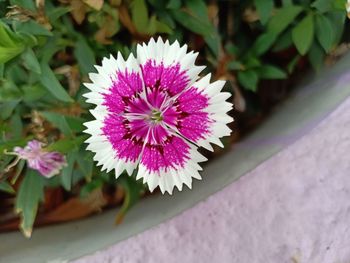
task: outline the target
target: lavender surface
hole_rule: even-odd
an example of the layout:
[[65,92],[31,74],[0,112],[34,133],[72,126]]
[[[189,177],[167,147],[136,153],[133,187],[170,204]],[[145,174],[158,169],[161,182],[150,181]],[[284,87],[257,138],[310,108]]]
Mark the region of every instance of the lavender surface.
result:
[[75,261],[73,263],[126,262],[214,262],[242,262],[259,263],[263,262],[278,263],[284,262],[299,263],[350,263],[350,201],[350,156],[350,97],[345,102],[311,131],[299,140],[265,162],[234,183],[195,206],[170,220],[115,245]]

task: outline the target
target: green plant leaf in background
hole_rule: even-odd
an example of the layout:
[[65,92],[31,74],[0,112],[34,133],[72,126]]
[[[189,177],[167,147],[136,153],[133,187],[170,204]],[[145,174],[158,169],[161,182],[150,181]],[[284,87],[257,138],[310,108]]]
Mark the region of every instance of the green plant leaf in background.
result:
[[257,56],[264,54],[265,52],[269,50],[269,49],[273,44],[276,40],[276,36],[274,33],[269,32],[262,34],[261,34],[254,43],[252,48],[251,49]]
[[35,2],[32,0],[11,0],[9,1],[11,5],[16,5],[32,11],[36,11]]
[[14,28],[16,32],[21,32],[27,34],[35,35],[40,36],[49,36],[47,37],[53,36],[52,32],[51,32],[47,29],[33,20],[29,20],[25,22],[15,21],[13,24]]
[[256,70],[248,70],[244,71],[239,71],[238,74],[238,80],[241,85],[246,89],[254,92],[257,90],[258,76],[258,74],[254,71]]
[[272,0],[254,0],[255,5],[260,18],[261,23],[264,25],[266,24],[270,17],[274,6],[274,1]]
[[266,64],[263,65],[263,66],[258,69],[258,74],[261,79],[284,79],[288,76],[287,75],[284,71],[277,67],[272,65]]
[[317,71],[318,71],[322,68],[324,59],[325,57],[325,53],[321,46],[316,42],[314,42],[311,47],[309,52],[308,53],[308,58],[313,68]]
[[74,165],[77,158],[78,153],[75,151],[76,152],[71,152],[67,154],[66,158],[67,164],[67,166],[63,168],[61,173],[59,177],[61,183],[65,190],[70,191],[72,186],[72,181]]
[[288,73],[290,73],[291,74],[294,70],[300,59],[300,55],[298,55],[293,58],[295,59],[293,59],[288,63],[287,68]]
[[332,2],[332,6],[335,11],[346,11],[346,1],[348,0],[332,0],[334,1],[330,1]]
[[19,188],[16,200],[16,212],[20,214],[21,218],[21,222],[20,227],[22,231],[26,237],[30,237],[32,232],[32,228],[34,223],[38,208],[39,202],[44,200],[44,196],[43,192],[44,188],[44,178],[40,175],[36,171],[31,169],[27,169],[27,171]]
[[328,0],[317,0],[315,1],[310,5],[315,8],[320,12],[323,13],[330,11],[332,8],[332,1]]
[[288,27],[302,11],[302,7],[293,5],[288,5],[276,10],[275,14],[269,21],[267,25],[268,32],[272,32],[276,35],[278,35]]
[[118,212],[116,218],[116,222],[117,224],[121,223],[127,211],[139,200],[141,193],[144,189],[144,188],[143,184],[139,182],[135,182],[133,178],[124,174],[118,179],[119,182],[125,192],[125,196],[124,201],[122,206]]
[[53,143],[49,145],[48,145],[46,149],[49,151],[56,151],[60,152],[64,154],[68,153],[72,151],[77,151],[85,140],[88,138],[88,135],[80,135],[82,136],[77,136],[73,138],[68,138],[62,139]]
[[59,113],[53,112],[41,112],[42,115],[50,122],[61,131],[64,135],[68,137],[73,135],[73,133],[68,124],[65,116]]
[[134,24],[138,32],[144,32],[148,30],[149,23],[148,10],[146,5],[145,0],[133,0],[131,3],[131,12],[133,24]]
[[344,31],[346,15],[346,12],[340,11],[331,11],[326,14],[326,15],[332,25],[334,37],[334,43],[332,44],[336,44],[339,43]]
[[203,1],[199,0],[192,0],[190,1],[186,1],[186,8],[178,10],[169,10],[172,15],[177,22],[189,30],[194,32],[203,36],[206,42],[215,56],[218,56],[219,50],[220,41],[220,37],[212,23],[209,22],[207,7]]
[[10,29],[4,24],[0,21],[0,64],[6,63],[8,61],[20,54],[25,48],[25,46],[19,38],[18,38],[14,32],[10,31]]
[[27,48],[22,54],[22,58],[25,66],[27,69],[31,70],[36,73],[39,74],[41,74],[41,68],[39,63],[37,59],[35,54],[31,48]]
[[74,54],[78,62],[81,72],[85,75],[86,75],[90,72],[94,72],[94,67],[93,67],[96,63],[94,53],[86,41],[83,37],[79,37],[78,41],[76,43],[74,51]]
[[244,68],[244,67],[241,62],[235,60],[228,63],[228,69],[233,70],[243,70]]
[[286,30],[278,37],[278,38],[276,42],[274,43],[273,50],[275,52],[281,51],[286,49],[293,45],[292,36],[292,29],[290,28]]
[[11,194],[15,194],[15,191],[11,185],[6,181],[0,181],[0,191],[1,191]]
[[331,49],[334,42],[334,35],[332,25],[328,18],[325,16],[318,15],[317,17],[316,15],[316,36],[319,42],[326,52],[327,52]]
[[64,102],[73,102],[73,99],[71,98],[63,87],[57,79],[55,75],[52,71],[47,63],[43,62],[41,64],[41,69],[42,75],[41,73],[40,79],[41,83],[45,86],[50,93],[58,99]]
[[312,14],[308,14],[300,23],[298,23],[292,31],[292,38],[295,45],[298,51],[301,55],[305,55],[310,48],[314,38],[314,18]]

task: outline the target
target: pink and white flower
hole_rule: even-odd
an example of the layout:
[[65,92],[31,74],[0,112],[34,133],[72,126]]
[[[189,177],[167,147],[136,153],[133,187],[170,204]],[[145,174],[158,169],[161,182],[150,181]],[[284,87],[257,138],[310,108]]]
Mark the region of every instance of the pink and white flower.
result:
[[112,56],[103,59],[102,66],[96,66],[98,73],[89,73],[92,83],[84,83],[91,92],[84,95],[88,102],[97,105],[91,112],[95,120],[85,123],[87,133],[92,136],[85,142],[89,144],[87,148],[95,153],[94,160],[108,172],[114,169],[117,178],[125,169],[130,176],[137,167],[137,179],[142,178],[152,192],[158,185],[162,193],[167,192],[171,194],[175,186],[181,191],[184,183],[191,189],[192,178],[202,179],[198,171],[202,170],[198,163],[207,160],[197,150],[200,146],[212,151],[211,143],[224,147],[218,138],[229,135],[231,131],[226,125],[234,120],[226,114],[232,109],[232,104],[225,101],[232,95],[226,92],[221,92],[225,82],[221,80],[210,83],[211,74],[199,79],[199,73],[206,67],[194,65],[198,53],[187,52],[187,45],[182,46],[176,41],[172,44],[159,38],[156,43],[152,38],[149,43],[137,46],[137,58],[132,54],[125,61],[119,52],[116,59]]
[[50,152],[46,151],[42,148],[43,144],[37,140],[33,140],[28,142],[24,148],[18,147],[14,147],[14,152],[19,158],[27,161],[29,167],[36,170],[45,177],[49,178],[59,173],[62,168],[67,165],[65,158],[61,153],[57,152]]

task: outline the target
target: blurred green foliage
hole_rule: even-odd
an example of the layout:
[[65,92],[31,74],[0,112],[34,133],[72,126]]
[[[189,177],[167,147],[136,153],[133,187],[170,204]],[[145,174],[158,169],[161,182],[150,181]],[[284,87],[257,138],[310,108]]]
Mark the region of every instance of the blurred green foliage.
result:
[[[161,35],[171,41],[177,40],[182,44],[189,43],[190,47],[201,52],[200,60],[216,72],[217,77],[228,75],[235,76],[240,87],[248,91],[257,92],[261,79],[283,79],[292,74],[301,59],[307,59],[315,70],[320,70],[327,53],[332,52],[341,42],[346,23],[345,0],[301,0],[297,1],[287,0],[278,1],[268,0],[222,1],[186,0],[61,0],[57,1],[9,0],[0,0],[0,133],[0,164],[3,171],[14,157],[2,154],[4,149],[11,151],[14,146],[24,146],[29,139],[36,138],[48,144],[48,150],[59,151],[66,155],[68,166],[63,169],[61,175],[48,180],[23,166],[17,168],[16,181],[12,175],[1,174],[0,191],[16,195],[16,211],[22,215],[22,231],[30,233],[39,204],[43,199],[44,188],[62,187],[68,192],[80,182],[80,195],[85,196],[104,185],[120,185],[127,193],[119,218],[136,202],[143,189],[135,180],[124,176],[115,181],[112,174],[101,173],[93,164],[92,154],[84,149],[83,123],[92,118],[88,113],[89,106],[81,95],[87,91],[81,84],[87,80],[87,73],[94,71],[93,65],[100,62],[104,56],[121,52],[125,57],[134,50],[137,43],[156,35]],[[287,51],[286,63],[275,63],[270,54],[282,54]],[[14,187],[20,174],[24,175],[19,187]]]

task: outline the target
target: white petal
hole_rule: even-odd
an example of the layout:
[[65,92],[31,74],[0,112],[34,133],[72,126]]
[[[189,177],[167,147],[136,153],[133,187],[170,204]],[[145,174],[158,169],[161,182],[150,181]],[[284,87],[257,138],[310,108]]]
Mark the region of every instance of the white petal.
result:
[[158,186],[163,194],[166,192],[172,194],[175,185],[181,192],[183,184],[191,188],[192,184],[192,177],[201,181],[201,177],[198,171],[203,170],[198,164],[198,162],[202,162],[208,160],[199,153],[195,147],[191,145],[189,154],[189,158],[183,167],[175,167],[177,168],[169,167],[166,170],[162,169],[160,171],[156,172],[148,170],[146,166],[140,163],[138,173],[135,179],[139,179],[143,178],[143,182],[147,184],[151,192]]

